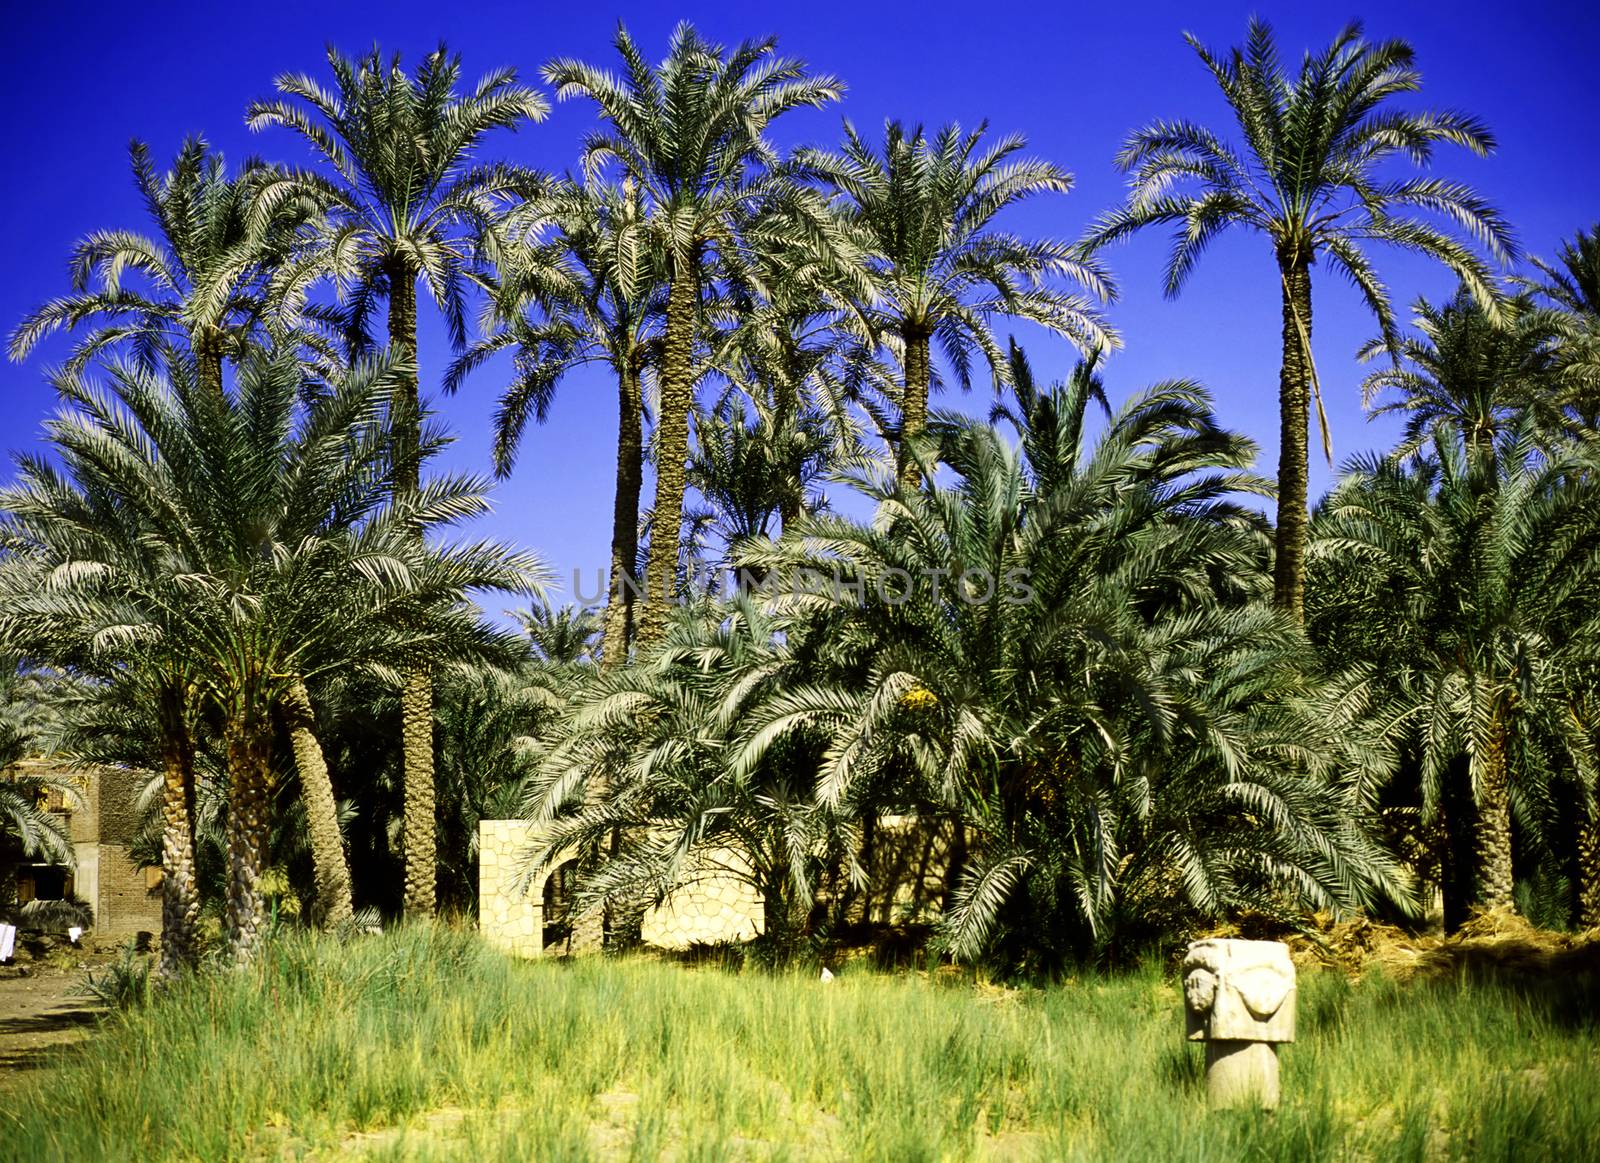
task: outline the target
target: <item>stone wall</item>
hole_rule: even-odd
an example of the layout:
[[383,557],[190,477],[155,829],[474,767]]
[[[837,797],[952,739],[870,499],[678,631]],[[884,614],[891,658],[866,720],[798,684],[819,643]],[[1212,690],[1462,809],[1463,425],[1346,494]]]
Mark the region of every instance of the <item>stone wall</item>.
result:
[[[949,822],[926,822],[914,816],[883,817],[874,826],[867,853],[870,886],[847,897],[847,920],[859,923],[890,925],[933,921],[938,915],[954,836]],[[678,884],[662,904],[646,912],[640,925],[643,942],[660,948],[683,949],[693,945],[751,941],[764,930],[764,909],[744,855],[726,847],[698,853]],[[479,832],[479,925],[488,942],[519,956],[536,957],[543,953],[545,887],[550,872],[532,878],[525,875],[527,853],[535,846],[538,825],[514,820],[483,820]]]
[[527,854],[535,841],[534,825],[524,821],[508,820],[481,820],[479,827],[479,928],[484,938],[491,944],[515,956],[538,957],[543,953],[543,888],[547,875],[529,881],[524,875]]
[[710,849],[695,858],[688,871],[663,904],[646,912],[641,923],[641,939],[648,944],[667,949],[684,949],[697,945],[751,941],[764,930],[764,906],[750,878],[750,866],[742,854],[727,848]]
[[[641,923],[642,940],[658,947],[680,949],[696,944],[750,940],[761,932],[763,912],[757,893],[744,877],[749,868],[738,854],[722,848],[708,851],[696,861],[682,883],[661,906],[646,911]],[[517,956],[540,957],[543,952],[545,886],[553,869],[566,861],[557,860],[550,870],[535,876],[527,876],[527,857],[537,840],[537,824],[512,820],[482,820],[479,826],[479,928],[486,941]]]
[[848,895],[847,922],[873,925],[895,925],[932,922],[940,914],[954,831],[950,821],[926,821],[916,816],[887,816],[877,819],[865,841],[862,856],[870,880],[865,890]]

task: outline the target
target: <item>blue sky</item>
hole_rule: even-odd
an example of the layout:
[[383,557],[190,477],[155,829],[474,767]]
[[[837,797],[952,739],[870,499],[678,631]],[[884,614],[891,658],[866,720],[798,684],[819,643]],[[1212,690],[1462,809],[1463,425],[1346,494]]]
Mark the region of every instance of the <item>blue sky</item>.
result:
[[[1217,49],[1239,42],[1252,10],[1272,21],[1287,58],[1326,43],[1348,19],[1362,19],[1369,37],[1403,36],[1416,46],[1425,86],[1416,104],[1466,110],[1486,120],[1501,143],[1489,160],[1445,150],[1434,172],[1468,182],[1504,210],[1526,251],[1546,255],[1575,230],[1600,220],[1600,139],[1592,67],[1600,10],[1592,5],[1387,2],[1381,5],[1195,4],[1084,5],[930,0],[915,4],[426,4],[400,0],[381,4],[17,4],[8,13],[9,67],[1,75],[10,179],[0,190],[0,215],[10,234],[0,253],[0,320],[7,331],[34,305],[66,290],[65,261],[75,240],[94,228],[147,228],[126,164],[129,139],[139,137],[168,159],[186,134],[200,133],[235,162],[253,155],[300,164],[309,159],[286,132],[249,133],[242,112],[282,71],[323,71],[326,42],[353,53],[377,43],[412,60],[442,39],[462,55],[468,80],[497,65],[514,65],[529,82],[552,55],[575,55],[608,64],[619,18],[655,57],[679,18],[724,42],[772,32],[787,51],[848,82],[843,105],[780,121],[780,140],[834,143],[843,116],[874,132],[886,116],[935,125],[952,120],[1026,134],[1031,150],[1076,174],[1075,191],[1019,208],[1006,224],[1019,231],[1072,238],[1124,188],[1110,161],[1127,131],[1154,118],[1186,116],[1228,128],[1216,89],[1181,36],[1187,29]],[[1151,235],[1108,253],[1123,294],[1109,315],[1127,345],[1105,368],[1113,399],[1161,378],[1194,377],[1214,391],[1223,420],[1263,445],[1262,470],[1275,469],[1279,312],[1276,274],[1264,240],[1242,235],[1218,240],[1178,301],[1162,298],[1159,275],[1166,240]],[[568,380],[546,426],[529,430],[515,476],[495,489],[496,510],[481,530],[536,550],[564,577],[607,561],[615,429],[613,387],[600,372]],[[1316,355],[1327,398],[1336,459],[1390,442],[1395,426],[1364,417],[1354,352],[1374,331],[1353,291],[1324,274],[1315,285]],[[9,449],[32,447],[53,401],[42,370],[67,349],[57,338],[21,366],[4,364],[0,422]],[[592,108],[567,101],[543,125],[490,139],[489,151],[557,171],[572,166]],[[490,416],[499,382],[490,368],[439,408],[459,439],[444,457],[450,467],[486,471]],[[1448,275],[1400,255],[1379,255],[1398,303],[1451,291]],[[425,390],[451,358],[441,327],[425,306],[420,341]],[[1029,343],[1037,370],[1064,375],[1074,357],[1064,342]],[[1313,495],[1326,488],[1331,474],[1320,458],[1313,466]],[[975,392],[965,406],[987,409],[987,395]]]

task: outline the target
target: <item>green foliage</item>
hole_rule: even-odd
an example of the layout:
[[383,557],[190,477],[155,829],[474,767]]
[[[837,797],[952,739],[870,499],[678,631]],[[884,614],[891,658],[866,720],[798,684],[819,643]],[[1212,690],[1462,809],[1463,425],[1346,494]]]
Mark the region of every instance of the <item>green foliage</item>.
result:
[[109,1010],[131,1010],[145,1006],[151,998],[151,957],[138,952],[135,941],[130,940],[121,947],[117,960],[97,970],[93,968],[87,969],[79,993]]

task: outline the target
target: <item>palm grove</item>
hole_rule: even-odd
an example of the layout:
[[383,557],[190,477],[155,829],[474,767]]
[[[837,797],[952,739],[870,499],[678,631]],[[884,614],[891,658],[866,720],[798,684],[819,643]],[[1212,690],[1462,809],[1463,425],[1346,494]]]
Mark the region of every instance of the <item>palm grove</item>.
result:
[[[586,102],[596,115],[567,176],[491,160],[496,135],[540,123],[551,98],[505,69],[470,83],[444,48],[417,63],[330,51],[323,75],[285,75],[245,116],[290,163],[230,167],[197,138],[164,170],[136,143],[131,163],[150,221],[89,235],[70,256],[70,289],[23,320],[10,337],[18,361],[55,330],[71,333],[43,455],[23,455],[1,497],[0,634],[9,659],[8,748],[149,771],[147,861],[163,869],[163,973],[182,973],[206,946],[248,959],[275,917],[345,928],[359,907],[414,918],[471,906],[476,820],[499,815],[547,821],[533,865],[579,851],[573,909],[618,943],[707,845],[746,851],[774,949],[824,935],[867,868],[875,820],[908,813],[947,827],[955,841],[935,943],[952,956],[1024,968],[1134,952],[1222,914],[1364,908],[1396,919],[1510,906],[1549,924],[1599,924],[1596,402],[1600,233],[1580,233],[1550,261],[1519,262],[1508,225],[1434,156],[1444,146],[1489,153],[1491,132],[1471,116],[1410,108],[1421,81],[1408,45],[1348,32],[1291,68],[1255,21],[1242,49],[1195,52],[1234,116],[1225,126],[1166,119],[1131,133],[1116,162],[1131,175],[1127,197],[1076,239],[1020,237],[1003,226],[1008,207],[1068,192],[1072,177],[1009,134],[890,121],[876,137],[846,122],[840,147],[776,148],[774,121],[839,102],[845,86],[758,39],[727,50],[680,26],[657,64],[622,30],[608,65],[554,59],[541,72],[555,99]],[[1111,393],[1101,377],[1118,344],[1106,247],[1152,226],[1174,232],[1165,289],[1177,295],[1209,244],[1233,226],[1272,247],[1283,308],[1277,478],[1255,475],[1256,446],[1224,426],[1205,387],[1185,379]],[[428,471],[447,434],[424,391],[498,391],[493,472],[505,477],[571,372],[591,365],[614,384],[618,430],[609,588],[599,610],[544,605],[538,558],[454,531],[486,508],[490,480]],[[1407,425],[1397,448],[1350,463],[1332,493],[1308,510],[1307,453],[1321,395],[1313,352],[1312,278],[1332,271],[1372,316],[1368,394]],[[1459,279],[1460,292],[1401,321],[1380,273],[1392,251],[1426,255]],[[24,850],[61,849],[33,784],[0,783],[0,824]],[[1075,345],[1082,358],[1066,381],[1043,383],[1009,331],[1022,324]],[[419,302],[441,313],[457,355],[434,381],[416,359]],[[937,388],[993,386],[988,421],[930,406]],[[485,618],[471,599],[495,591],[537,595],[515,630]],[[828,503],[849,492],[873,514],[855,521]]]

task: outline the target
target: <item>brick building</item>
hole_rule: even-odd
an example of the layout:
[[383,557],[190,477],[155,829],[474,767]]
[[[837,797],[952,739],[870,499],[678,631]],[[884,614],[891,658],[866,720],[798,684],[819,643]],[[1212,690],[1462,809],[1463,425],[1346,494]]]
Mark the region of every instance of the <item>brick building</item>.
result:
[[35,761],[18,765],[18,774],[55,775],[72,784],[78,793],[77,800],[52,792],[48,808],[62,816],[75,853],[75,867],[18,861],[0,855],[0,869],[12,868],[13,884],[0,884],[0,903],[10,898],[19,904],[38,899],[76,898],[93,909],[93,934],[102,938],[123,938],[142,932],[159,933],[161,925],[160,869],[139,869],[130,853],[139,828],[138,796],[148,776],[124,769],[104,768],[64,775]]

